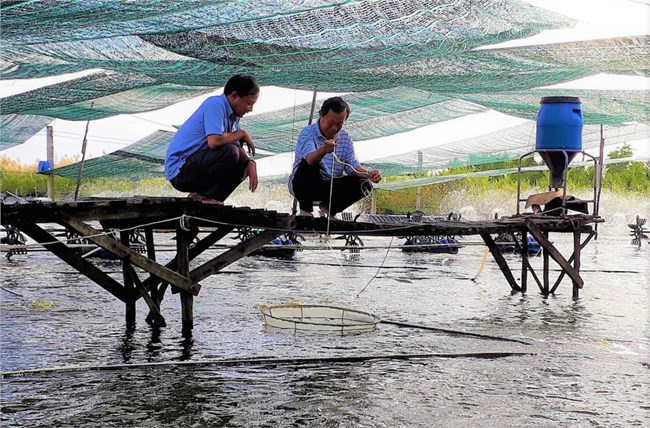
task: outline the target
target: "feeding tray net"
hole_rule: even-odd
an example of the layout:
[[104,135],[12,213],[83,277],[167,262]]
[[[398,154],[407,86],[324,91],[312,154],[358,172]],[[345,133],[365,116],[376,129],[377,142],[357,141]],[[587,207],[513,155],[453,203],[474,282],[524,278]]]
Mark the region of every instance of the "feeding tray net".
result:
[[265,306],[261,308],[266,325],[277,328],[307,331],[363,332],[373,330],[376,326],[380,319],[374,315],[360,311],[338,307],[318,305],[301,305],[291,304],[289,305]]

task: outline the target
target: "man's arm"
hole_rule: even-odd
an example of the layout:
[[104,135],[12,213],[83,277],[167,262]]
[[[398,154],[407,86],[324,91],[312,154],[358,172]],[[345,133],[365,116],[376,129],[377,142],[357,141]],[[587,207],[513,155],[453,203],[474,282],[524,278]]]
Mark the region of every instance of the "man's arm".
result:
[[215,134],[211,134],[207,136],[207,143],[210,148],[214,149],[220,146],[237,143],[241,141],[247,145],[252,156],[254,156],[255,152],[255,147],[252,139],[249,134],[245,131],[241,129],[233,132],[225,132],[221,135]]
[[325,140],[324,144],[318,149],[308,154],[305,158],[309,165],[314,165],[320,163],[325,155],[334,151],[336,144],[334,140]]

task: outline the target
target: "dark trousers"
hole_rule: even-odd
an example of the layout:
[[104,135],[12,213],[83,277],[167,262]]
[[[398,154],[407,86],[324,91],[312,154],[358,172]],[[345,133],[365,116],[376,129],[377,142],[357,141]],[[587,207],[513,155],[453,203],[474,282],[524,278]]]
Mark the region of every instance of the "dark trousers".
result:
[[[330,180],[323,180],[320,175],[320,164],[310,165],[303,159],[299,165],[294,176],[292,183],[293,192],[299,204],[300,209],[309,212],[313,212],[313,202],[319,201],[326,206],[329,204],[330,196]],[[335,215],[365,197],[367,192],[371,191],[372,185],[368,180],[352,175],[338,178],[334,178],[332,186],[332,198],[331,207],[327,207],[330,215]]]
[[185,192],[195,192],[205,197],[223,201],[232,193],[241,182],[247,162],[241,161],[239,147],[233,143],[213,149],[207,147],[199,150],[188,157],[177,176],[169,181],[175,189]]

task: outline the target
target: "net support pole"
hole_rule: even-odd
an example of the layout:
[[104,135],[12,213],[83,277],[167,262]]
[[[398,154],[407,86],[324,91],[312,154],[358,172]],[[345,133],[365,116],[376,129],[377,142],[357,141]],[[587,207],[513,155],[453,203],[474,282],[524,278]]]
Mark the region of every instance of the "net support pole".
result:
[[[47,160],[51,169],[55,168],[54,167],[54,147],[53,126],[50,125],[46,127],[46,144]],[[47,197],[53,200],[54,190],[54,177],[51,173],[47,177]]]
[[86,154],[87,142],[87,138],[89,127],[90,119],[86,124],[85,131],[82,143],[81,155],[82,155],[79,167],[78,172],[75,190],[74,197],[75,202],[78,198],[81,178],[82,176],[85,159]]

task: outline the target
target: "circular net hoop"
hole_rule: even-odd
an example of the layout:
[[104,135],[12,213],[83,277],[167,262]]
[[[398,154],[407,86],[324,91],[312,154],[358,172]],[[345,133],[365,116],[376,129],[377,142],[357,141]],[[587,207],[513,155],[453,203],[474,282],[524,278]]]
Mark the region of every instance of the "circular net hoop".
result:
[[277,328],[306,331],[336,331],[346,333],[372,331],[381,320],[376,316],[362,311],[330,306],[314,305],[291,305],[266,306],[261,308],[266,325]]

